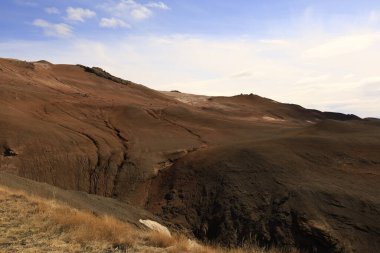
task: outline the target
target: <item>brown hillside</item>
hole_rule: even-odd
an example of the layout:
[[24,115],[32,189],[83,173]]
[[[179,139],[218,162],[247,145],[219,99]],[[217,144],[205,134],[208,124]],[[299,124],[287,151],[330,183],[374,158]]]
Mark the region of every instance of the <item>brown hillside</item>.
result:
[[329,113],[306,109],[296,105],[284,104],[254,95],[241,95],[233,97],[210,97],[171,92],[159,92],[113,76],[102,69],[68,65],[55,65],[42,61],[33,63],[0,58],[0,171],[43,182],[65,189],[85,192],[115,199],[147,210],[204,241],[211,241],[233,246],[256,241],[263,245],[282,245],[295,246],[309,252],[378,252],[380,248],[380,123],[373,119],[363,120],[353,115]]

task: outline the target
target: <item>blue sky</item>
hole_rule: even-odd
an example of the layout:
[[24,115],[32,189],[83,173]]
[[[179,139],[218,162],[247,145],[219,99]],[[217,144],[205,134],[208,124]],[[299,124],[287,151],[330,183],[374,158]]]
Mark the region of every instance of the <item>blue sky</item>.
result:
[[380,22],[380,1],[334,0],[237,0],[233,1],[213,0],[165,0],[161,1],[119,0],[5,0],[0,2],[0,56],[29,60],[45,59],[55,63],[78,63],[101,67],[124,78],[162,90],[175,89],[191,93],[213,95],[232,95],[251,92],[285,102],[297,103],[311,108],[355,113],[361,116],[380,116]]

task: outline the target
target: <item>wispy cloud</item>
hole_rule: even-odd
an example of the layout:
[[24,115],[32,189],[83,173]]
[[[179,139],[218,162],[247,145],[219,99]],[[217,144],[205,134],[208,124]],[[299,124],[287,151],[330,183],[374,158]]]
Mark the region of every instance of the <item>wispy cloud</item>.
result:
[[371,46],[375,43],[380,43],[380,33],[369,33],[367,34],[358,34],[346,36],[341,36],[333,38],[321,44],[309,49],[305,51],[304,56],[312,58],[326,58],[357,52],[364,50]]
[[148,18],[152,15],[152,11],[148,8],[144,6],[140,5],[141,6],[137,6],[130,11],[130,14],[133,19],[138,20],[143,20]]
[[252,72],[250,71],[241,71],[241,72],[234,74],[233,73],[230,77],[233,79],[250,78],[248,77],[252,76]]
[[130,28],[130,24],[129,26],[127,23],[120,19],[114,18],[102,18],[99,24],[101,26],[99,27],[110,28],[118,28],[116,27],[125,28]]
[[51,14],[60,14],[59,8],[58,10],[56,7],[48,7],[44,9],[46,13]]
[[107,3],[102,5],[102,7],[109,12],[112,16],[120,18],[133,20],[138,21],[144,20],[150,18],[153,14],[153,10],[156,9],[164,10],[168,10],[169,8],[165,3],[161,2],[150,2],[146,4],[142,4],[134,0],[120,0],[116,1],[110,1]]
[[70,37],[72,34],[72,29],[69,25],[62,23],[54,24],[42,19],[35,19],[33,23],[34,26],[42,28],[45,35],[47,36],[65,38]]
[[161,2],[148,2],[150,3],[146,4],[147,7],[160,9],[165,10],[169,10],[169,8],[165,3]]
[[89,9],[77,8],[69,7],[66,9],[67,15],[67,19],[71,20],[72,21],[76,21],[83,22],[87,19],[92,18],[96,16],[96,13],[93,11]]

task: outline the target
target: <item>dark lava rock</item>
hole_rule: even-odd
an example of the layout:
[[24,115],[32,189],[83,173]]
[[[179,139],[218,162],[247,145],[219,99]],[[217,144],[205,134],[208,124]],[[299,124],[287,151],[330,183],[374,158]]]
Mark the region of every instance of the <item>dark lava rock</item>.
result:
[[126,85],[132,84],[132,82],[114,76],[107,72],[101,68],[97,67],[92,67],[92,68],[82,65],[76,65],[82,68],[87,72],[94,74],[98,76],[115,82],[118,83]]
[[13,151],[13,150],[8,147],[4,148],[3,156],[8,157],[16,156],[17,154],[17,153]]

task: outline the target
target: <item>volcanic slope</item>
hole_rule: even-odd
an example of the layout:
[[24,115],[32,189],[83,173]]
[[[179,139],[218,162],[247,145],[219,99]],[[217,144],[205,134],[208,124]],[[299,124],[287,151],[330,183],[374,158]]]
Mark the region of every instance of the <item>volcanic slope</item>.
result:
[[171,92],[159,92],[113,76],[99,68],[90,68],[79,65],[54,65],[45,61],[29,62],[0,58],[0,170],[70,190],[82,191],[116,199],[147,210],[202,240],[226,244],[231,246],[253,241],[263,245],[282,245],[295,246],[309,252],[378,252],[380,248],[380,123],[375,119],[361,119],[353,115],[317,111],[290,104],[284,104],[254,95],[242,95],[231,97],[210,97]]

